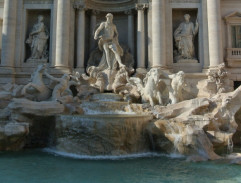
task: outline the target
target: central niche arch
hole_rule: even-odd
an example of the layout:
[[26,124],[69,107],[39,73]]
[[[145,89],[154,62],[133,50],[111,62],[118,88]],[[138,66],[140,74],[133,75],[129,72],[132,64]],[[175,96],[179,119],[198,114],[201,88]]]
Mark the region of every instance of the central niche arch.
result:
[[105,3],[106,2],[115,4],[114,3],[116,4],[117,3],[124,3],[132,1],[133,0],[114,0],[116,1],[110,0],[92,0],[92,1],[100,3]]
[[126,10],[135,8],[135,4],[137,3],[137,0],[88,0],[90,1],[86,1],[86,4],[87,8],[101,11],[108,12],[117,12],[124,11]]

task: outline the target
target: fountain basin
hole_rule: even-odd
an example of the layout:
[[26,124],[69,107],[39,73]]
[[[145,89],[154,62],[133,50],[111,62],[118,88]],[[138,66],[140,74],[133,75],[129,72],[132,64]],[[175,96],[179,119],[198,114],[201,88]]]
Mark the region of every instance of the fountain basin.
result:
[[105,102],[101,101],[90,102],[86,101],[88,102],[82,102],[80,105],[84,112],[84,114],[89,115],[109,114],[123,114],[128,112],[130,113],[132,112],[128,111],[128,103],[126,102],[122,102],[116,101],[112,102],[108,101]]
[[94,155],[119,155],[146,152],[150,151],[150,144],[146,128],[148,124],[153,120],[153,116],[149,115],[130,115],[118,114],[106,115],[100,114],[102,115],[78,115],[74,116],[68,115],[60,115],[56,118],[55,137],[55,146],[58,151],[77,154]]

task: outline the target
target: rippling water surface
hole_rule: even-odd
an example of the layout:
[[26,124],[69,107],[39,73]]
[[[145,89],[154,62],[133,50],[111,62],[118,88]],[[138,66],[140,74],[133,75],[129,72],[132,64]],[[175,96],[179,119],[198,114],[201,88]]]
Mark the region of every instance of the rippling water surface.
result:
[[190,183],[241,183],[241,166],[229,164],[221,162],[210,162],[194,163],[186,162],[184,158],[180,157],[151,154],[144,154],[136,156],[127,156],[119,159],[116,157],[110,157],[109,161],[106,157],[96,157],[91,160],[90,157],[84,156],[76,156],[69,154],[65,154],[57,155],[50,151],[36,150],[32,151],[28,151],[9,153],[0,153],[0,183]]

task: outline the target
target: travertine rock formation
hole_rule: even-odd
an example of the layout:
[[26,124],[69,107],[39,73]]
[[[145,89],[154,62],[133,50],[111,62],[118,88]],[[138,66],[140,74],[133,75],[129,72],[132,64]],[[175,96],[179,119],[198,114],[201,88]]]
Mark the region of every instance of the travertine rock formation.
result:
[[36,102],[25,99],[13,99],[11,103],[9,104],[8,108],[13,112],[19,114],[24,114],[40,116],[53,116],[64,112],[64,105],[59,103],[60,102],[54,101]]
[[[198,98],[181,102],[177,104],[169,105],[165,107],[156,106],[153,112],[160,119],[155,122],[148,128],[152,136],[156,136],[165,137],[168,141],[172,142],[177,152],[188,155],[199,155],[208,159],[215,159],[219,157],[214,152],[215,149],[222,147],[232,146],[232,138],[238,126],[235,120],[235,116],[241,107],[240,103],[241,101],[241,87],[233,92],[228,93],[218,94],[214,97],[210,99],[202,98]],[[164,143],[158,143],[156,144],[162,146]],[[165,147],[158,147],[161,149],[166,148]]]
[[13,150],[19,150],[23,148],[25,144],[26,140],[26,136],[28,135],[29,131],[29,124],[27,123],[19,123],[15,122],[3,121],[0,120],[0,151]]
[[[176,74],[169,74],[157,68],[151,69],[143,80],[137,77],[129,77],[130,73],[126,67],[122,67],[115,73],[111,87],[115,93],[102,93],[107,85],[102,86],[101,77],[104,71],[100,75],[92,73],[95,77],[91,76],[81,76],[76,71],[71,75],[66,74],[61,78],[56,78],[46,73],[45,74],[52,80],[60,82],[53,87],[52,98],[54,100],[38,98],[41,93],[38,86],[49,88],[42,82],[42,73],[45,66],[39,66],[37,70],[37,81],[29,84],[24,87],[10,84],[3,86],[0,93],[1,99],[0,112],[0,116],[3,121],[9,120],[9,123],[4,122],[2,128],[3,129],[13,126],[13,134],[22,143],[12,146],[11,131],[3,131],[2,143],[0,143],[4,149],[11,149],[23,147],[27,137],[27,145],[39,147],[38,144],[45,146],[51,141],[45,137],[55,136],[55,143],[51,143],[61,151],[83,154],[100,155],[98,154],[111,155],[144,152],[152,150],[155,151],[176,152],[189,156],[189,160],[196,161],[221,158],[216,154],[220,149],[227,148],[231,153],[233,146],[233,138],[238,126],[236,119],[240,122],[241,100],[241,85],[237,90],[227,93],[220,89],[217,94],[211,93],[210,97],[201,97],[188,100],[184,100],[182,96],[186,86],[185,74],[181,71]],[[33,95],[35,101],[30,100],[21,95],[21,90]],[[28,127],[24,128],[16,122],[23,122],[28,124],[30,132],[28,136]],[[70,88],[75,86],[76,92],[75,97]],[[135,98],[137,102],[141,98],[138,103],[131,103]],[[236,140],[241,136],[237,135]],[[3,143],[8,142],[9,146]],[[97,87],[101,87],[98,92]],[[36,140],[37,136],[41,138]],[[56,134],[52,134],[55,130]],[[205,91],[210,94],[208,90]],[[111,72],[111,70],[105,70]]]

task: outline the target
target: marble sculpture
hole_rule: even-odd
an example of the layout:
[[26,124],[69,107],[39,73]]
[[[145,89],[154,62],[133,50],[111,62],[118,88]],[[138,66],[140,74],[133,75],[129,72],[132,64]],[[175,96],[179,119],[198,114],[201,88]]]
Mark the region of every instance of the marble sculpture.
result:
[[195,59],[195,55],[194,38],[195,36],[198,32],[199,25],[197,19],[196,22],[195,27],[194,25],[191,21],[190,23],[190,15],[188,14],[184,14],[185,22],[182,22],[176,30],[175,29],[174,35],[176,46],[178,50],[178,54],[176,57],[177,62],[179,62],[184,59],[185,60],[191,60]]
[[28,59],[29,61],[34,60],[41,60],[47,62],[48,58],[48,50],[47,52],[48,45],[47,43],[49,38],[49,34],[48,30],[43,21],[44,20],[44,16],[40,15],[38,17],[38,21],[33,27],[26,42],[30,46],[31,50],[31,55],[29,59]]
[[[105,70],[106,68],[110,69],[114,69],[117,68],[117,62],[119,67],[123,67],[124,65],[123,63],[122,65],[121,57],[123,54],[123,50],[120,46],[118,40],[118,32],[116,27],[113,23],[113,15],[110,13],[109,12],[106,16],[106,22],[102,22],[98,28],[97,29],[95,33],[94,39],[96,40],[99,39],[98,45],[100,50],[104,51],[101,62],[100,62],[99,66],[98,66],[100,70]],[[99,35],[101,31],[103,31],[103,35]]]

